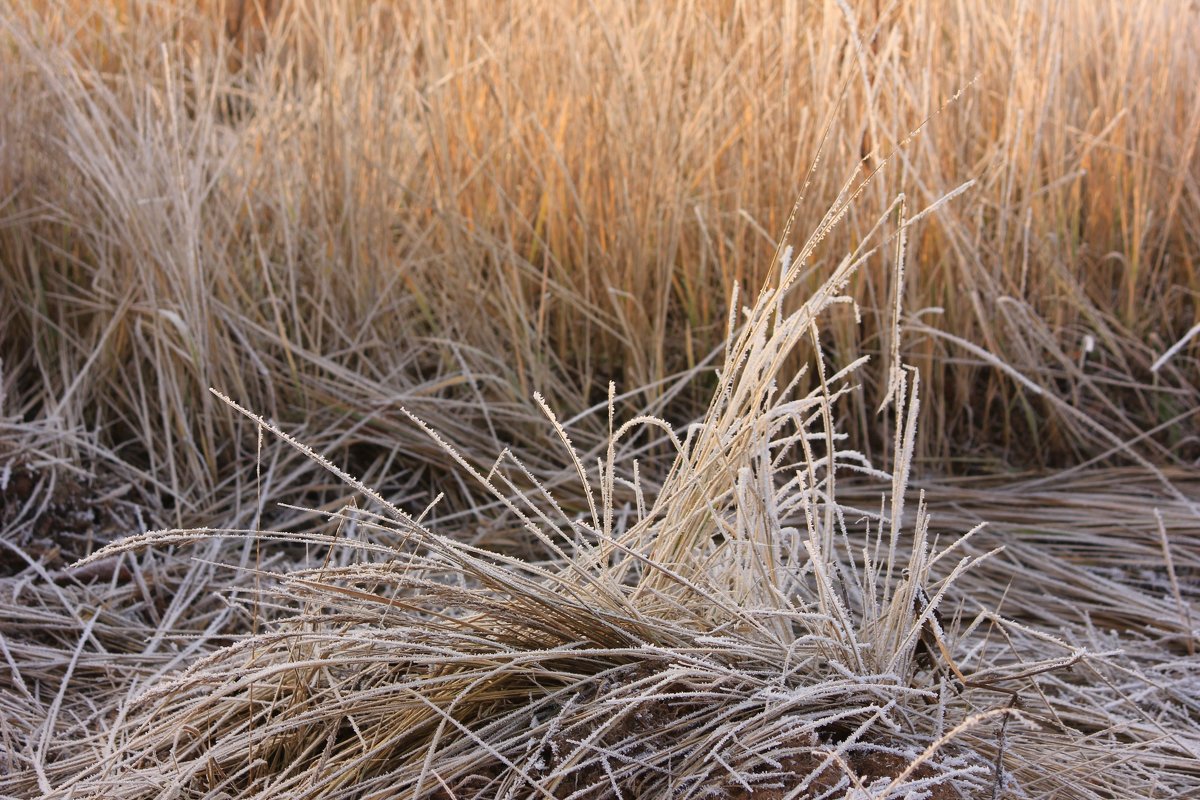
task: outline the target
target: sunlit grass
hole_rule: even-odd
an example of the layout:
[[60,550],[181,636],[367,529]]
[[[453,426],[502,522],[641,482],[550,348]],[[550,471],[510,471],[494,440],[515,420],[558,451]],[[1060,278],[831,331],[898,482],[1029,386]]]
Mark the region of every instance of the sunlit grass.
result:
[[848,2],[272,2],[0,0],[0,659],[0,795],[67,797],[728,797],[1082,797],[1175,797],[1198,791],[1196,665],[1198,324],[1200,12],[1188,5],[1117,0]]

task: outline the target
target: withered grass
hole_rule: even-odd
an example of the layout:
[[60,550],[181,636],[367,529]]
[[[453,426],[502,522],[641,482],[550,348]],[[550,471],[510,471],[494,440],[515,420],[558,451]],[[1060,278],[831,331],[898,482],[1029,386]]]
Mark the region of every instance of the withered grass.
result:
[[1200,17],[1157,3],[820,3],[538,3],[252,4],[0,2],[0,495],[0,795],[22,797],[728,797],[1177,797],[1200,791],[1196,588],[1200,571],[1197,290]]

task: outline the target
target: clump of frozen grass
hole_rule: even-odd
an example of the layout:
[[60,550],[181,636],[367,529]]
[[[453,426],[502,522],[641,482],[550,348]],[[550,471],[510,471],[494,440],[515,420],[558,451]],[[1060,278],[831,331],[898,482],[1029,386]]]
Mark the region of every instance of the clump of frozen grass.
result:
[[[1085,661],[1085,650],[978,610],[966,628],[941,622],[955,579],[989,553],[955,559],[961,538],[938,550],[921,500],[910,523],[904,506],[919,405],[919,376],[899,362],[898,323],[893,333],[890,406],[896,457],[889,476],[877,471],[834,430],[834,408],[861,361],[832,372],[821,358],[819,323],[853,272],[875,249],[866,243],[845,258],[821,288],[793,309],[787,295],[813,249],[854,199],[849,182],[840,200],[800,250],[781,253],[778,284],[763,290],[741,320],[735,303],[724,366],[707,415],[684,433],[649,415],[618,425],[610,402],[610,447],[596,465],[585,464],[548,405],[541,404],[583,489],[580,510],[561,508],[543,486],[522,492],[512,481],[517,469],[481,471],[422,421],[413,419],[550,556],[536,562],[489,551],[441,534],[264,420],[240,409],[366,496],[374,506],[329,514],[343,534],[175,531],[135,537],[92,556],[215,536],[257,537],[264,549],[278,542],[325,547],[342,555],[317,567],[272,573],[256,608],[270,620],[259,632],[146,684],[141,695],[123,706],[111,734],[47,794],[77,797],[151,797],[169,790],[188,797],[916,797],[1049,796],[1058,786],[1086,792],[1111,786],[1127,753],[1107,738],[1087,750],[1055,701],[1038,682]],[[661,430],[679,451],[668,477],[653,493],[619,457],[622,442],[646,427]],[[850,472],[889,481],[877,512],[864,515],[838,503],[837,480]],[[817,389],[801,397],[787,357],[809,339]],[[905,229],[902,198],[896,256],[900,271]]]

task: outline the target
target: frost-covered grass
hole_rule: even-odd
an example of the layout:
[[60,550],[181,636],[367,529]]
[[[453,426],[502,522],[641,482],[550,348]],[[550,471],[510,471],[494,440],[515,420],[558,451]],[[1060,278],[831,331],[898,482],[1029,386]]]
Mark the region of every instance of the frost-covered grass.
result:
[[[569,511],[508,453],[482,469],[416,416],[411,421],[458,464],[462,473],[526,539],[524,558],[464,542],[429,523],[439,499],[415,517],[274,425],[220,398],[353,489],[366,503],[328,513],[326,531],[172,530],[135,536],[101,549],[74,569],[117,568],[141,553],[200,548],[209,561],[241,552],[244,573],[221,588],[228,599],[189,611],[190,637],[174,622],[159,624],[163,656],[125,662],[121,690],[98,694],[74,671],[102,614],[61,600],[88,621],[39,741],[35,727],[12,753],[8,791],[50,797],[713,797],[1158,797],[1199,789],[1192,623],[1181,614],[1160,622],[1168,636],[1108,633],[1088,625],[1087,613],[1051,626],[1007,620],[993,587],[976,593],[962,584],[997,559],[1072,581],[1088,580],[1066,562],[1051,568],[1038,552],[980,547],[981,527],[934,539],[923,494],[905,511],[919,408],[919,373],[899,360],[901,329],[894,329],[891,397],[879,424],[892,420],[894,462],[885,474],[848,446],[832,422],[860,362],[833,372],[820,358],[797,371],[788,357],[802,340],[820,340],[820,323],[874,243],[848,255],[824,285],[790,312],[785,301],[815,244],[841,220],[854,186],[797,253],[784,250],[777,285],[764,289],[742,319],[733,315],[718,384],[705,417],[681,431],[651,415],[620,422],[610,398],[608,447],[586,464],[549,406],[538,398],[585,504]],[[647,431],[668,441],[678,455],[661,485],[644,486],[623,445]],[[877,507],[860,510],[842,500],[838,485],[854,476],[877,485]],[[63,697],[101,705],[73,726],[54,725]],[[806,368],[817,372],[817,390],[796,391]],[[1009,612],[1037,616],[1037,593]],[[896,250],[900,276],[907,222],[901,223]]]
[[781,14],[779,3],[507,3],[290,3],[253,22],[252,3],[0,1],[0,602],[0,797],[260,797],[1172,798],[1200,792],[1197,409],[1197,11],[1153,3],[828,2]]

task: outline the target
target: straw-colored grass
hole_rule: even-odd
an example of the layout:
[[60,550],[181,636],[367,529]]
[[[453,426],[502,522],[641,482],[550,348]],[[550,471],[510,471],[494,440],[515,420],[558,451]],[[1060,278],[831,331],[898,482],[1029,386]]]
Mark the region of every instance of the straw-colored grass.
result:
[[[800,288],[811,292],[900,190],[918,207],[972,179],[971,193],[914,228],[906,304],[912,317],[905,357],[924,374],[929,413],[914,455],[951,472],[1071,464],[1092,456],[1129,461],[1124,445],[1160,464],[1196,460],[1197,337],[1151,373],[1150,367],[1195,326],[1199,272],[1200,15],[1188,4],[1113,1],[837,3],[689,2],[319,3],[226,3],[235,20],[220,22],[220,3],[5,0],[0,7],[0,276],[6,372],[20,381],[15,403],[68,429],[91,430],[141,464],[184,509],[230,495],[217,488],[245,463],[249,429],[205,391],[212,385],[277,418],[306,423],[313,445],[352,456],[364,471],[398,445],[440,463],[398,414],[402,404],[471,438],[486,430],[481,454],[527,438],[530,469],[549,448],[530,398],[536,390],[571,413],[602,403],[609,379],[632,396],[631,412],[665,399],[672,377],[699,365],[722,339],[731,285],[761,286],[786,213],[809,176],[801,220],[817,218],[861,160],[869,170],[933,114],[923,136],[906,144],[806,265]],[[888,351],[890,277],[882,256],[865,265],[848,289],[865,316],[831,319],[826,348],[837,363]],[[874,455],[888,451],[870,416],[888,389],[877,357],[842,410],[844,427]],[[670,402],[674,420],[698,415],[711,386],[701,379]],[[596,445],[604,433],[597,413],[575,434]],[[828,121],[833,122],[818,171],[806,173]]]
[[[1088,595],[1087,575],[1065,558],[1051,568],[1038,563],[1054,550],[1035,538],[1008,552],[980,550],[972,532],[935,545],[924,500],[904,513],[920,397],[919,373],[898,361],[891,366],[896,462],[877,512],[857,512],[843,502],[836,486],[854,472],[881,478],[831,425],[859,362],[832,374],[817,357],[818,389],[800,396],[787,357],[801,341],[820,337],[819,324],[852,273],[877,247],[868,239],[794,312],[783,311],[808,253],[845,214],[841,200],[796,255],[784,250],[778,288],[763,291],[730,341],[709,410],[686,434],[648,415],[618,425],[610,400],[608,454],[588,468],[547,405],[545,414],[581,484],[588,511],[567,515],[541,487],[518,492],[500,469],[482,473],[424,423],[412,419],[545,553],[544,561],[527,561],[448,538],[259,417],[254,421],[362,494],[370,506],[331,514],[332,535],[178,529],[132,537],[96,552],[73,570],[107,563],[113,572],[145,549],[198,544],[214,552],[283,552],[289,544],[326,550],[311,564],[252,570],[268,586],[237,601],[247,579],[228,584],[235,602],[191,618],[189,629],[161,623],[153,637],[191,644],[176,658],[135,661],[143,675],[124,675],[127,694],[80,691],[107,702],[108,732],[53,725],[94,628],[123,628],[90,612],[42,731],[23,734],[32,746],[17,756],[10,790],[49,797],[574,797],[1149,797],[1198,789],[1191,624],[1183,609],[1124,635],[1095,629],[1086,604],[1046,610],[1019,592],[1020,611],[1057,621],[1050,633],[998,615],[1004,584],[977,575],[993,559],[1031,567]],[[620,446],[642,428],[665,430],[678,454],[661,487],[648,496]],[[224,647],[222,631],[239,614],[254,624]],[[1189,570],[1199,560],[1193,546],[1180,554]],[[16,708],[14,718],[37,717],[33,708]],[[13,669],[32,659],[21,650]]]
[[1190,5],[1114,0],[843,2],[321,2],[0,0],[0,797],[189,798],[1167,798],[1199,793],[1200,345],[1196,298],[1200,288],[1200,11]]

